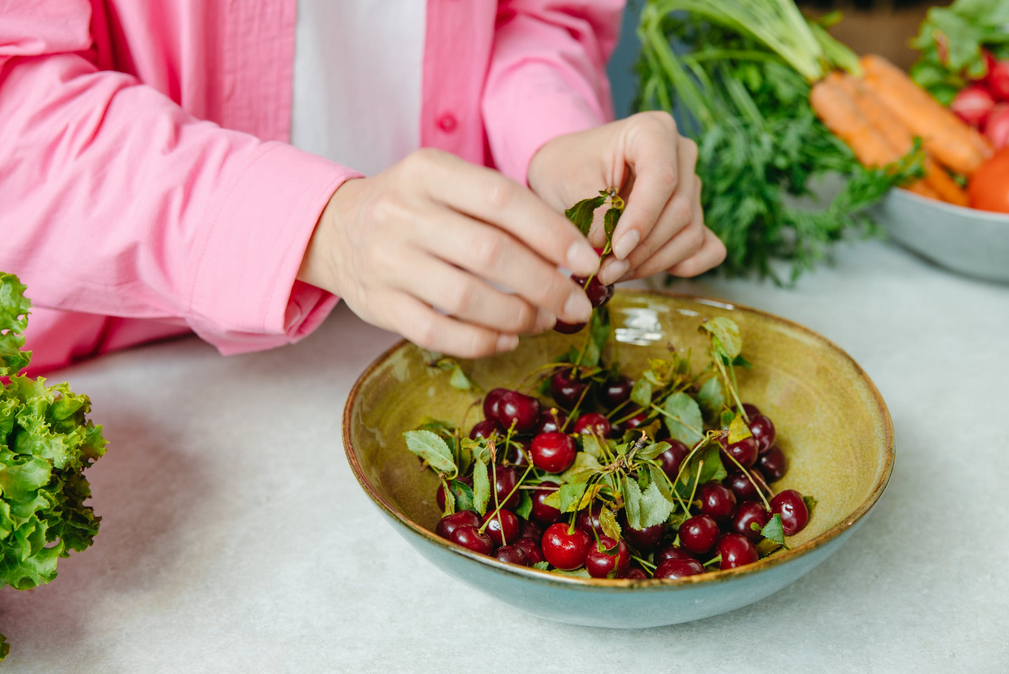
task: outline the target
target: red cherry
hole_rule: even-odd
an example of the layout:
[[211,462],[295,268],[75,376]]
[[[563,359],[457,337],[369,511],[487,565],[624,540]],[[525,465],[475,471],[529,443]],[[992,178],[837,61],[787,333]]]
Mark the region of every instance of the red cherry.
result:
[[508,391],[500,396],[498,403],[498,411],[497,418],[505,429],[514,427],[515,433],[525,433],[531,430],[538,420],[540,411],[540,404],[538,400],[532,397],[524,395],[515,391]]
[[[743,501],[737,508],[728,528],[732,532],[746,537],[756,543],[761,539],[761,531],[770,519],[771,516],[761,503],[754,501]],[[758,528],[753,530],[754,523]]]
[[754,467],[748,470],[749,476],[741,472],[732,472],[723,480],[723,484],[731,489],[735,495],[737,502],[760,499],[757,489],[758,487],[766,497],[772,493],[759,469]]
[[493,549],[493,545],[490,536],[485,533],[480,533],[476,526],[468,525],[464,525],[456,528],[452,533],[450,537],[451,541],[480,554],[489,555]]
[[643,580],[648,578],[648,575],[640,568],[635,567],[630,569],[624,577],[624,579],[629,580]]
[[653,578],[670,579],[676,579],[694,575],[703,574],[705,571],[703,566],[699,561],[691,559],[670,559],[660,564],[656,569]]
[[497,499],[495,503],[492,496],[491,504],[494,508],[499,503],[502,508],[511,509],[515,508],[519,505],[521,496],[520,491],[516,487],[521,476],[518,470],[514,467],[500,466],[494,467],[494,482]]
[[544,560],[538,541],[527,537],[520,537],[512,546],[523,550],[529,566],[531,566]]
[[530,565],[524,550],[516,545],[507,545],[501,547],[495,552],[494,557],[500,561],[523,566],[528,566]]
[[544,526],[548,526],[557,522],[563,514],[557,509],[543,502],[550,495],[556,492],[557,488],[556,484],[547,482],[532,491],[532,508],[530,516],[537,523]]
[[574,434],[578,435],[595,433],[598,438],[605,438],[609,436],[611,429],[610,421],[604,415],[597,413],[588,413],[581,416],[576,422],[573,430]]
[[563,522],[559,522],[548,527],[544,534],[541,545],[544,556],[549,563],[556,568],[563,570],[573,570],[581,567],[584,563],[592,542],[590,536],[580,529],[574,528],[569,530],[569,525]]
[[787,459],[781,449],[775,445],[770,448],[768,452],[759,458],[759,465],[763,472],[767,477],[769,481],[774,482],[781,479],[787,473],[788,467]]
[[720,568],[724,570],[735,568],[756,562],[759,558],[756,548],[749,538],[736,534],[726,534],[720,540],[718,546],[718,552],[721,557]]
[[598,393],[599,401],[606,407],[611,409],[623,404],[628,401],[634,384],[633,380],[625,376],[618,376],[607,381]]
[[758,452],[762,454],[768,451],[774,443],[776,436],[776,431],[773,422],[765,415],[759,414],[750,417],[749,428],[758,445]]
[[487,514],[482,518],[481,524],[487,523],[484,533],[490,536],[493,544],[499,546],[511,544],[519,538],[520,527],[519,518],[511,511],[501,509],[496,515],[493,510],[488,510]]
[[694,556],[682,548],[669,545],[665,545],[656,550],[654,557],[655,564],[661,564],[666,561],[673,559],[682,560],[697,560]]
[[596,536],[600,536],[604,535],[599,520],[599,516],[601,512],[602,506],[597,505],[581,510],[577,516],[575,526],[588,534],[592,536],[594,531]]
[[624,536],[628,543],[639,551],[646,552],[650,551],[656,547],[663,539],[666,533],[666,526],[664,522],[659,524],[640,530],[626,526],[623,531]]
[[656,457],[662,470],[668,476],[671,481],[676,481],[681,463],[685,457],[689,454],[690,450],[685,444],[678,440],[674,439],[670,439],[666,441],[671,446]]
[[498,407],[499,401],[502,395],[507,392],[507,389],[497,388],[492,390],[485,396],[482,407],[485,419],[497,419],[498,415]]
[[538,525],[536,523],[524,520],[520,520],[520,529],[519,538],[528,538],[538,542],[542,537],[542,528]]
[[751,419],[761,414],[761,412],[758,407],[752,404],[748,403],[743,403],[743,409],[745,413],[746,418]]
[[587,324],[586,322],[578,323],[568,323],[557,319],[553,328],[554,331],[564,334],[574,334],[581,331]]
[[539,469],[551,473],[560,473],[566,470],[573,464],[576,454],[575,443],[571,437],[562,433],[555,432],[537,435],[531,443],[530,452],[534,466]]
[[718,526],[714,519],[706,515],[698,515],[687,520],[679,527],[679,538],[682,547],[689,552],[699,555],[706,554],[715,548],[719,534]]
[[626,543],[622,540],[618,542],[607,536],[600,536],[598,542],[589,549],[585,561],[585,566],[592,578],[621,578],[628,572],[630,561],[630,553]]
[[594,309],[606,304],[612,297],[614,290],[614,285],[607,286],[600,283],[597,276],[593,276],[586,285],[586,278],[572,275],[571,279],[585,290],[587,296]]
[[[453,483],[460,482],[471,487],[472,485],[472,479],[469,477],[463,477],[449,483],[456,500],[461,496],[462,491],[458,486]],[[439,485],[436,495],[436,499],[439,510],[444,511],[445,507],[445,495],[443,486]]]
[[504,461],[511,466],[520,467],[525,467],[530,465],[530,459],[528,453],[523,443],[513,438],[505,445],[504,454]]
[[439,522],[435,530],[436,534],[442,537],[450,540],[453,533],[459,526],[470,526],[477,527],[480,523],[480,519],[476,512],[467,510],[463,510],[444,517]]
[[712,482],[703,485],[699,491],[699,496],[701,503],[701,513],[711,517],[720,524],[727,522],[733,515],[736,505],[736,498],[731,490],[720,484]]
[[572,369],[563,369],[555,372],[550,381],[551,394],[557,404],[565,408],[572,409],[582,399],[590,381],[574,378]]
[[564,427],[567,421],[567,415],[557,408],[551,408],[541,412],[539,419],[537,423],[532,430],[532,434],[537,435],[541,433],[556,432],[561,431]]
[[780,514],[785,535],[792,536],[804,529],[809,520],[809,513],[801,494],[795,490],[785,490],[776,495],[770,502],[772,513]]
[[[739,441],[722,447],[723,458],[723,462],[726,467],[738,469],[736,462],[744,468],[749,468],[756,462],[758,455],[758,448],[757,441],[751,436]],[[730,459],[726,457],[730,456],[735,459],[736,464]]]
[[647,413],[643,410],[626,419],[622,424],[615,425],[613,429],[614,437],[620,437],[626,432],[634,429],[638,427],[644,422],[647,417]]
[[469,434],[470,439],[490,438],[493,435],[503,436],[504,432],[499,423],[493,419],[486,419],[479,422],[473,426]]

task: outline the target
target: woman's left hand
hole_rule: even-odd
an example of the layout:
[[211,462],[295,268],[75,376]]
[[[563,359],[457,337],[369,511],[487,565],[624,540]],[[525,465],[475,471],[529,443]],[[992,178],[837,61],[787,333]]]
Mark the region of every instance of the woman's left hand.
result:
[[[663,271],[682,277],[695,276],[720,264],[727,254],[724,245],[704,224],[700,199],[701,183],[694,171],[698,153],[696,143],[679,135],[673,117],[663,112],[645,112],[589,130],[561,136],[546,143],[534,156],[528,172],[528,182],[533,191],[554,208],[562,210],[609,187],[616,187],[627,204],[612,238],[614,255],[604,263],[599,273],[600,281],[606,284],[648,276]],[[604,237],[601,227],[594,227],[590,239],[597,247],[602,245]]]

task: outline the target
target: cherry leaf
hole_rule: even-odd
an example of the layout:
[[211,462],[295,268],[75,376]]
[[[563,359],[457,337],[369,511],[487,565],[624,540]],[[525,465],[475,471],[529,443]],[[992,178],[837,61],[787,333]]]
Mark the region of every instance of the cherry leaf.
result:
[[738,415],[733,418],[729,425],[729,431],[728,442],[732,444],[753,436],[742,415]]
[[600,527],[605,535],[617,541],[621,539],[621,529],[612,510],[608,508],[604,507],[600,510],[599,519]]
[[443,438],[430,431],[424,430],[405,431],[404,435],[408,449],[428,463],[431,467],[440,472],[448,474],[457,474],[456,465],[453,459],[451,450]]
[[702,408],[713,416],[718,414],[719,410],[721,410],[725,403],[725,399],[722,382],[718,377],[711,377],[702,386],[698,392],[697,399]]
[[780,545],[784,545],[785,541],[781,515],[776,513],[761,530],[761,535],[765,538],[774,542]]
[[630,395],[630,400],[641,408],[648,408],[651,403],[652,391],[652,382],[645,377],[641,377],[635,382]]
[[550,564],[544,560],[543,561],[537,562],[532,565],[532,568],[539,570],[548,570]]
[[716,352],[720,344],[722,352],[731,360],[740,354],[742,347],[742,341],[738,325],[733,320],[723,317],[715,317],[702,324],[701,329],[707,331],[717,341]]
[[523,519],[528,520],[533,506],[532,498],[529,495],[528,490],[520,490],[520,498],[518,506],[515,509],[515,514]]
[[678,392],[668,397],[664,403],[665,422],[671,436],[689,446],[693,446],[702,439],[703,421],[700,409],[696,401],[684,392]]
[[473,484],[474,506],[480,515],[485,515],[490,497],[490,486],[487,466],[481,458],[474,461],[473,478]]
[[599,196],[580,201],[565,211],[566,216],[579,230],[584,236],[588,236],[593,223],[595,210],[602,206],[606,202],[607,195],[603,193]]

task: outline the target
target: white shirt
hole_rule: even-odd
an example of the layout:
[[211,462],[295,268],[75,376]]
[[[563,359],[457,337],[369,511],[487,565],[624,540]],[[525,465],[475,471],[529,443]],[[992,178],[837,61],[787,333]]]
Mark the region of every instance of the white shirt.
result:
[[291,140],[293,145],[371,176],[391,166],[419,147],[426,0],[298,0],[296,26]]

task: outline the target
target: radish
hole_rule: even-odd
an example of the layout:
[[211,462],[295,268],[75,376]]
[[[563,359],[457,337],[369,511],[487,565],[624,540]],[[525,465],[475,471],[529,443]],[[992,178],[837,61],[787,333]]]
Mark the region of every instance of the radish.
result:
[[984,134],[997,150],[1009,146],[1009,104],[998,104],[992,111],[988,118],[984,128]]
[[1002,102],[1009,102],[1009,60],[997,60],[993,58],[988,61],[989,67],[988,73],[985,78],[985,82],[988,90],[995,100]]
[[993,97],[982,85],[970,85],[959,91],[950,105],[950,109],[964,122],[976,128],[982,128],[995,105]]

